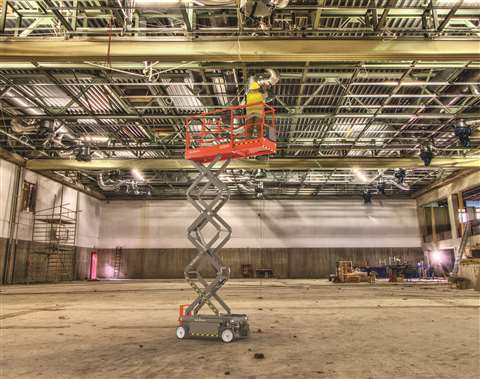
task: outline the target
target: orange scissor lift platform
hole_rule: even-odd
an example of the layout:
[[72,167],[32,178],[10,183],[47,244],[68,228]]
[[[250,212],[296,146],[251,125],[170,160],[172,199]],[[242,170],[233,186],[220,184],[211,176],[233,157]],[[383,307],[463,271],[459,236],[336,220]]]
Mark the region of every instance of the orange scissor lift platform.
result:
[[[192,165],[198,169],[199,174],[186,192],[187,199],[200,213],[187,230],[187,237],[199,252],[185,268],[184,275],[187,282],[198,296],[191,303],[180,306],[176,335],[178,339],[193,338],[217,338],[226,343],[249,337],[249,324],[247,315],[233,313],[218,292],[230,277],[230,268],[223,263],[221,257],[218,253],[231,237],[232,229],[218,212],[230,197],[228,185],[219,178],[225,171],[231,159],[238,159],[276,153],[275,112],[273,108],[262,103],[247,105],[231,107],[191,117],[186,120],[186,143],[185,158],[192,161]],[[202,275],[200,268],[206,262],[217,272],[214,278],[210,283]],[[206,304],[213,314],[198,313]],[[210,233],[204,230],[207,225],[214,231]]]
[[221,156],[220,160],[235,159],[240,159],[257,156],[276,153],[275,109],[261,102],[248,107],[263,108],[262,113],[257,113],[255,119],[249,114],[247,105],[231,107],[211,112],[207,112],[188,118],[185,123],[186,129],[186,142],[185,159],[204,163],[213,161],[216,157]]

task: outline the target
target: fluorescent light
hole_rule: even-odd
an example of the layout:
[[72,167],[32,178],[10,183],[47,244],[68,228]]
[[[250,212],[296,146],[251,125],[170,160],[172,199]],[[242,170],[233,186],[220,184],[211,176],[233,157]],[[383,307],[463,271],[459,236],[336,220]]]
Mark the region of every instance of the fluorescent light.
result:
[[353,171],[357,177],[359,179],[363,182],[365,183],[369,180],[367,178],[359,169],[355,168],[354,170],[353,168]]
[[82,136],[81,135],[80,140],[84,142],[95,143],[106,143],[109,141],[109,137],[103,136],[95,136],[85,135],[87,136]]
[[161,5],[173,7],[174,6],[179,6],[182,4],[188,2],[185,0],[135,0],[135,5],[150,5],[148,6],[157,5]]
[[141,172],[137,169],[133,169],[132,168],[131,173],[136,180],[144,182],[143,181],[145,180]]
[[[458,0],[438,0],[438,5],[442,6],[443,5],[454,5],[460,1]],[[480,0],[463,0],[463,5],[467,6],[472,5],[480,5]]]

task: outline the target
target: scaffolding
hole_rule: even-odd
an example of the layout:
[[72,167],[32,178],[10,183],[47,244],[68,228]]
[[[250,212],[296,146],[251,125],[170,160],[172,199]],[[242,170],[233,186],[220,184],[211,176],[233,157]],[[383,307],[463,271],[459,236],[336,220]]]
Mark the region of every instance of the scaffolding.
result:
[[32,244],[28,254],[27,263],[27,279],[28,283],[37,282],[49,282],[68,281],[74,279],[75,253],[75,248],[77,224],[77,217],[78,211],[68,208],[68,203],[41,210],[34,212],[33,223]]

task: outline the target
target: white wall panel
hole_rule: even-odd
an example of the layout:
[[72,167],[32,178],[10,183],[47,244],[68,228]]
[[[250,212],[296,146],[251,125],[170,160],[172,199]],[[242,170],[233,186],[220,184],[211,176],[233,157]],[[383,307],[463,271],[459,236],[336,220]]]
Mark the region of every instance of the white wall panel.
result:
[[82,247],[94,247],[98,245],[99,233],[100,229],[101,201],[98,200],[83,193],[79,193],[78,206],[80,212],[78,215],[77,232],[76,245]]
[[3,160],[0,160],[0,238],[8,238],[9,228],[9,222],[11,207],[12,200],[15,196],[14,191],[14,184],[16,168],[15,165]]
[[[392,200],[376,201],[370,206],[364,205],[361,200],[304,200],[290,201],[283,200],[279,201],[230,201],[222,210],[222,214],[233,228],[232,238],[226,247],[236,248],[245,247],[413,247],[420,247],[420,240],[414,200]],[[100,224],[100,247],[111,248],[118,246],[126,248],[179,248],[192,247],[186,237],[186,229],[198,212],[186,201],[115,201],[102,204],[102,220]]]

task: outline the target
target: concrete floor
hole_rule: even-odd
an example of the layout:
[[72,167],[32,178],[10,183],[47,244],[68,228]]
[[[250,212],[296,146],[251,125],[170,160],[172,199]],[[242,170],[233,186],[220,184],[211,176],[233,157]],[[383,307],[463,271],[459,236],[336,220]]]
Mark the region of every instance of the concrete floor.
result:
[[[480,307],[479,292],[454,290],[445,285],[379,284],[334,285],[322,280],[272,280],[260,282],[232,280],[222,292],[234,311],[248,313],[253,333],[249,339],[229,344],[213,340],[177,340],[174,335],[179,304],[191,301],[193,292],[181,281],[126,281],[1,287],[0,331],[1,335],[0,378],[226,378],[418,378],[479,378],[480,349],[479,345]],[[256,352],[264,352],[265,360],[253,359]]]

